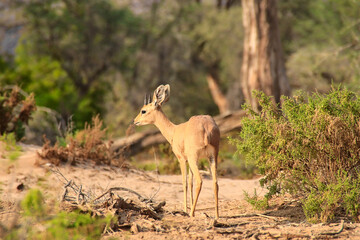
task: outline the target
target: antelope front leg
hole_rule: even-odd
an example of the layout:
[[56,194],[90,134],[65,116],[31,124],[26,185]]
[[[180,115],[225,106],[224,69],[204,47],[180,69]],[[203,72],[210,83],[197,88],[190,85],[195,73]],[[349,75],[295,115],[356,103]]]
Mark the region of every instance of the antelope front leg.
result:
[[184,212],[187,213],[187,176],[186,161],[179,158],[178,159],[180,164],[180,168],[182,175],[182,182],[184,194]]

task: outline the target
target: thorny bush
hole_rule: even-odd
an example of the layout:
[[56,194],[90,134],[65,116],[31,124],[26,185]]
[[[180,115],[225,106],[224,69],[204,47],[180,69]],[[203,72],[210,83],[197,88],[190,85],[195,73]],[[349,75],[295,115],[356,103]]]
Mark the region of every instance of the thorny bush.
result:
[[359,220],[360,210],[360,182],[359,178],[360,164],[360,101],[359,96],[348,90],[334,89],[328,94],[324,95],[316,93],[309,96],[302,92],[298,96],[282,98],[282,109],[272,103],[271,98],[260,92],[254,92],[261,106],[261,112],[254,112],[247,106],[250,116],[242,120],[242,130],[239,135],[240,139],[231,139],[236,145],[239,153],[243,154],[248,161],[255,161],[264,177],[260,182],[269,188],[271,194],[288,192],[302,198],[304,211],[309,221],[328,221],[337,215],[347,213],[356,220]]
[[115,152],[111,150],[112,142],[105,139],[106,135],[106,128],[103,128],[103,124],[98,115],[92,119],[92,124],[85,123],[85,128],[74,135],[68,134],[66,139],[59,138],[55,145],[51,147],[50,141],[44,137],[45,143],[42,148],[42,150],[37,154],[42,158],[58,166],[62,162],[68,162],[73,165],[77,163],[92,162],[100,164],[120,166],[123,163],[117,157]]
[[36,110],[36,107],[33,93],[28,96],[24,97],[20,92],[19,88],[15,86],[11,89],[0,89],[0,135],[8,133],[15,132],[16,140],[20,140],[25,134],[25,131],[23,125],[28,123],[31,117],[32,112]]

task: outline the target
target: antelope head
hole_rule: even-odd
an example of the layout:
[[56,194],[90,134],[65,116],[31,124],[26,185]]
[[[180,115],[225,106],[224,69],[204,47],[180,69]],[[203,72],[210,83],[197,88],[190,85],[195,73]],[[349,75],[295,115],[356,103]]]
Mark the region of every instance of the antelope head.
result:
[[140,112],[134,120],[134,124],[138,126],[152,124],[155,122],[156,114],[157,111],[161,109],[162,104],[168,101],[170,94],[170,88],[169,84],[165,85],[161,85],[157,87],[153,94],[153,97],[146,95],[144,100],[144,104],[140,111]]

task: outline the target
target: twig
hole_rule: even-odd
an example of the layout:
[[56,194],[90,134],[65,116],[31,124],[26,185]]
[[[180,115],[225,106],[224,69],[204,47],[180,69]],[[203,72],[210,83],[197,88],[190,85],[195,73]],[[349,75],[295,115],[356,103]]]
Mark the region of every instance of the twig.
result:
[[72,180],[70,180],[64,187],[66,188],[70,186],[72,184]]
[[[67,184],[69,181],[60,171],[57,167],[52,164],[50,164],[49,170],[55,174],[56,174],[56,176],[60,182],[61,181],[63,184]],[[60,179],[59,176],[60,175],[63,179]],[[55,171],[54,169],[55,167]],[[64,180],[66,181],[63,181]]]
[[165,203],[167,202],[163,201],[161,202],[156,206],[153,206],[153,209],[156,211],[158,211],[167,204]]
[[274,221],[278,221],[280,220],[276,217],[265,215],[267,213],[263,214],[255,213],[251,213],[249,214],[243,214],[232,216],[226,216],[223,218],[241,218],[246,217],[244,218],[249,217],[262,217],[274,220]]
[[181,214],[179,215],[184,216],[189,217],[190,215],[189,214],[185,212],[180,210],[179,212],[179,210],[175,210],[175,211],[168,212],[171,214],[175,216],[178,214]]
[[[57,167],[52,164],[51,163],[49,170],[55,174],[59,181],[60,181],[65,185],[69,183],[69,181],[61,172],[58,167]],[[71,184],[67,187],[70,187],[77,195],[79,191],[79,188],[74,181],[70,180],[71,182]],[[82,194],[85,200],[85,197],[89,198],[88,196],[83,193]]]
[[82,202],[80,201],[80,197],[84,195],[82,192],[82,185],[80,185],[80,186],[77,197],[77,202],[80,206]]
[[262,217],[274,220],[275,221],[279,221],[279,219],[277,217],[269,216],[262,214],[256,214],[256,216]]
[[68,192],[68,189],[65,187],[64,191],[60,200],[61,200],[62,203],[65,199]]
[[344,227],[344,220],[341,220],[341,226],[339,230],[335,232],[323,232],[318,235],[335,235],[339,234],[343,231]]
[[244,222],[232,224],[222,223],[218,222],[214,222],[213,226],[219,228],[234,228],[245,225],[249,224],[249,222]]
[[131,193],[137,196],[140,201],[145,202],[149,200],[146,198],[145,198],[138,193],[130,189],[122,187],[113,187],[109,189],[104,193],[102,194],[98,197],[93,200],[94,201],[98,200],[103,197],[107,194],[112,192],[113,191],[126,191]]
[[224,235],[229,234],[229,235],[232,234],[243,234],[243,231],[234,229],[230,230],[217,230],[216,233]]
[[64,191],[61,198],[61,202],[63,202],[66,198],[67,192],[68,194],[68,189],[67,188],[72,184],[72,180],[70,180],[64,187]]

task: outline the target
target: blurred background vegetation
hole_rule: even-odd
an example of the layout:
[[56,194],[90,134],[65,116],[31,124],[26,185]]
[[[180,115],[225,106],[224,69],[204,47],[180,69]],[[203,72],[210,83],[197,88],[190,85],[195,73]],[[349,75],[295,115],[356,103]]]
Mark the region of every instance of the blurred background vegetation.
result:
[[[172,86],[171,99],[164,108],[170,119],[177,123],[187,120],[191,115],[202,114],[218,115],[219,110],[212,97],[207,80],[208,75],[216,76],[220,89],[228,100],[231,110],[239,109],[244,102],[240,78],[244,35],[241,0],[205,0],[201,1],[159,0],[148,1],[132,0],[5,0],[0,3],[0,87],[18,85],[26,92],[35,94],[36,104],[58,112],[55,116],[51,111],[37,111],[29,124],[27,140],[38,144],[42,143],[41,135],[45,133],[54,140],[59,130],[58,123],[72,119],[75,129],[82,129],[86,121],[90,122],[92,117],[99,114],[114,137],[122,136],[142,105],[144,94],[152,92],[159,84],[168,83]],[[284,53],[287,74],[293,92],[297,90],[328,92],[332,85],[342,85],[353,91],[360,91],[360,2],[356,0],[324,0],[320,1],[302,0],[279,0],[277,11],[280,37]]]

